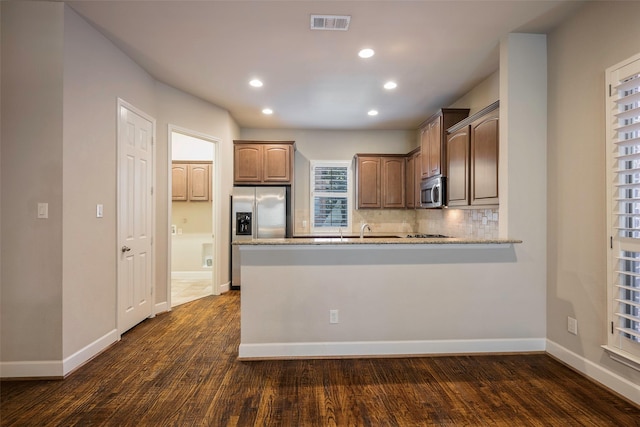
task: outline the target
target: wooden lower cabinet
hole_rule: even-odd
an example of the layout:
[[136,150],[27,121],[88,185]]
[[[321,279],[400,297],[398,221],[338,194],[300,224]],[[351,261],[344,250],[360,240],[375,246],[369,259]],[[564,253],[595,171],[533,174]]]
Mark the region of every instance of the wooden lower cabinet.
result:
[[356,170],[357,208],[405,208],[405,169],[406,155],[399,155],[356,154]]

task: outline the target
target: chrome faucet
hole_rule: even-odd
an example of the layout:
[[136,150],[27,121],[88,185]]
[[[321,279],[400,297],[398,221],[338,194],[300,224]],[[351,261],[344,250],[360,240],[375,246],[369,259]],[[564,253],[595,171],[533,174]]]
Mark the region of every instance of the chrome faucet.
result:
[[371,227],[367,223],[363,223],[361,226],[360,231],[360,236],[361,240],[364,236],[364,232],[366,228],[369,231],[371,231]]

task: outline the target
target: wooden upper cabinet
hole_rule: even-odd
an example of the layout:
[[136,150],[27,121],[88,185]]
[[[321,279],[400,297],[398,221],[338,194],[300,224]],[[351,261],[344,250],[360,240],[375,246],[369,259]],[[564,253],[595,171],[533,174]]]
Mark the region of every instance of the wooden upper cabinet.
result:
[[471,186],[471,205],[490,205],[499,203],[498,190],[498,171],[499,149],[499,113],[497,109],[470,124],[471,159],[471,173],[472,177]]
[[407,154],[406,160],[405,181],[405,203],[406,207],[411,209],[420,207],[420,199],[421,169],[421,163],[420,146]]
[[172,163],[172,201],[209,201],[211,197],[210,189],[211,185],[211,162],[196,161],[192,162],[179,161]]
[[405,173],[406,155],[395,157],[382,157],[382,172],[381,176],[382,186],[382,208],[405,208],[405,181],[406,177]]
[[289,145],[280,145],[266,144],[263,148],[264,152],[263,157],[264,161],[263,174],[263,182],[273,182],[290,183],[291,179],[292,165],[291,156],[292,158],[292,147]]
[[441,155],[443,151],[442,143],[441,120],[435,120],[429,124],[428,131],[428,160],[429,164],[428,171],[428,176],[434,176],[442,174],[442,167]]
[[446,176],[446,129],[468,117],[469,109],[463,109],[443,108],[424,122],[420,127],[420,143],[422,160],[421,161],[421,178],[423,179],[441,174]]
[[446,184],[447,184],[447,206],[463,206],[468,205],[470,201],[469,194],[469,185],[470,170],[469,155],[470,150],[469,139],[469,127],[465,126],[447,136],[447,166],[448,172]]
[[188,201],[188,163],[181,163],[174,162],[172,165],[172,201]]
[[261,182],[262,178],[263,157],[262,152],[262,146],[255,144],[243,144],[241,145],[234,145],[234,181],[237,183],[254,183]]
[[382,207],[381,194],[381,158],[378,156],[357,156],[356,170],[357,192],[357,202],[358,208],[378,208]]
[[447,202],[448,206],[483,205],[495,205],[499,203],[498,190],[499,134],[499,102],[495,102],[467,119],[460,122],[448,130],[447,143]]
[[234,141],[234,184],[272,185],[275,184],[292,184],[293,180],[293,162],[295,145],[294,141]]
[[191,163],[189,166],[189,182],[188,189],[190,201],[210,201],[210,164]]
[[405,169],[406,155],[399,155],[356,154],[357,208],[405,208],[405,186],[406,174]]

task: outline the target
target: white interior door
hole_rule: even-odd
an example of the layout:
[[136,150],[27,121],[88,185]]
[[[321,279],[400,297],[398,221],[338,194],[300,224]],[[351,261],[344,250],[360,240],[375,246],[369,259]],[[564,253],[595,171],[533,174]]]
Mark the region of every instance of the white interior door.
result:
[[129,106],[119,103],[118,140],[118,299],[118,332],[123,333],[143,320],[153,315],[153,289],[152,285],[153,259],[152,247],[153,239],[153,197],[152,193],[153,173],[153,145],[154,123],[136,112]]

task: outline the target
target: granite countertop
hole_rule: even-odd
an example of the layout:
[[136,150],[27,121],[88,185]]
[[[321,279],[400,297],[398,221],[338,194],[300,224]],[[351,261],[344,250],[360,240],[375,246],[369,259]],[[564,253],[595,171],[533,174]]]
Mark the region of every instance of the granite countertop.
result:
[[405,233],[404,235],[386,235],[366,236],[362,239],[358,236],[351,235],[342,237],[336,236],[298,236],[291,238],[269,239],[257,239],[232,242],[236,245],[360,245],[364,244],[373,245],[423,245],[446,244],[511,244],[522,243],[522,240],[512,239],[491,239],[469,238],[457,238],[453,237],[441,238],[407,238]]

